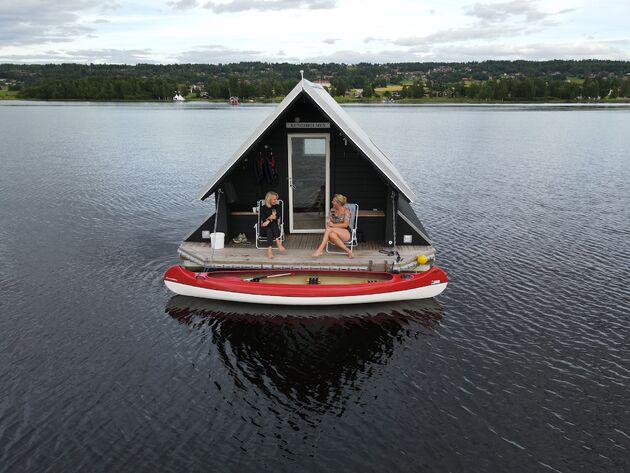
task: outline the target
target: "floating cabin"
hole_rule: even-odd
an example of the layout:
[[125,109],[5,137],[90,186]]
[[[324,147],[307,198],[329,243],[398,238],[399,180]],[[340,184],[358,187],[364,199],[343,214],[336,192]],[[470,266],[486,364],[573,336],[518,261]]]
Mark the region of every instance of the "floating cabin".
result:
[[[416,197],[393,164],[321,85],[302,79],[277,107],[219,170],[197,196],[202,201],[214,195],[216,212],[187,237],[178,250],[185,267],[204,267],[214,269],[332,269],[391,271],[413,262],[419,254],[432,258],[435,253],[426,231],[410,205]],[[336,193],[347,195],[349,203],[358,203],[357,245],[351,260],[344,254],[326,253],[317,259],[310,256],[321,240],[332,197]],[[267,253],[254,244],[257,215],[252,209],[268,191],[277,191],[284,206],[285,253],[275,250],[275,259],[268,259]],[[212,251],[210,243],[210,234],[216,227],[217,231],[226,234],[226,247]],[[252,244],[248,246],[232,243],[232,238],[243,232]]]

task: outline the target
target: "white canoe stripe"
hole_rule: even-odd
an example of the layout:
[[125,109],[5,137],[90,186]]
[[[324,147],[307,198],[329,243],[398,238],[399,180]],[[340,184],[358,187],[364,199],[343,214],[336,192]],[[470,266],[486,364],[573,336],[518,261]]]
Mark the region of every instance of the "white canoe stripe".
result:
[[249,303],[289,305],[322,305],[355,304],[409,300],[429,298],[435,297],[444,291],[448,283],[435,284],[407,290],[365,295],[345,296],[310,297],[263,295],[223,291],[197,287],[165,280],[165,284],[169,290],[180,295],[219,300]]

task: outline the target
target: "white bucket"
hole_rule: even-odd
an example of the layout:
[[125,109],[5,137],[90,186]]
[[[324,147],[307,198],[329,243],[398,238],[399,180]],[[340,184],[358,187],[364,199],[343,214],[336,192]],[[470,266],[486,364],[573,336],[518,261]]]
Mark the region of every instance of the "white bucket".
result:
[[224,245],[225,233],[221,232],[217,232],[215,233],[211,233],[210,235],[211,243],[211,247],[214,249],[223,249]]

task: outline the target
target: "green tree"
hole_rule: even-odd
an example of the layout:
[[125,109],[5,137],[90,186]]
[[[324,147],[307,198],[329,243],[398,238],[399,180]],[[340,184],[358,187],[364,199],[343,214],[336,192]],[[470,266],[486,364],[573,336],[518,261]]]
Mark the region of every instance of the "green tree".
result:
[[504,100],[508,98],[508,91],[507,82],[504,80],[498,80],[495,92],[495,98],[498,100]]
[[240,83],[239,78],[235,76],[230,76],[228,80],[228,88],[230,96],[241,96]]
[[364,87],[363,90],[363,97],[366,98],[370,98],[375,96],[375,92],[374,89],[371,84],[366,82]]
[[590,78],[585,80],[582,86],[582,96],[585,98],[594,99],[599,97],[600,93],[599,84],[597,80],[591,79]]
[[348,86],[346,81],[342,78],[339,78],[331,82],[331,84],[333,87],[333,95],[336,96],[344,96],[348,90]]

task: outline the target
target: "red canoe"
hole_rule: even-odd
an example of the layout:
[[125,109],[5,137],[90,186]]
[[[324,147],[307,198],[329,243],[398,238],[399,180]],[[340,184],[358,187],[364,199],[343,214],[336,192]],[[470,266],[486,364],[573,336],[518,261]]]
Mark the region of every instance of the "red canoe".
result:
[[419,273],[397,273],[358,271],[320,270],[246,270],[203,272],[190,272],[177,264],[168,269],[164,276],[165,285],[176,294],[203,298],[263,304],[300,305],[320,305],[351,304],[407,300],[429,298],[437,296],[446,288],[448,280],[446,273],[438,267],[432,267],[427,271]]

